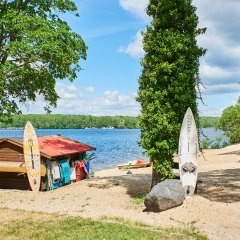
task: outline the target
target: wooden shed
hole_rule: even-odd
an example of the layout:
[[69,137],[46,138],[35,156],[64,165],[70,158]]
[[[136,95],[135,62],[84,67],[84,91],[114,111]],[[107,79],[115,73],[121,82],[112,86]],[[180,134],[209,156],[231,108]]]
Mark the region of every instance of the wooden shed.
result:
[[[30,190],[30,186],[27,178],[26,169],[24,161],[23,144],[23,138],[2,138],[0,141],[0,189],[13,189]],[[46,161],[49,160],[51,161],[63,159],[68,159],[70,165],[73,161],[82,159],[88,150],[89,151],[96,150],[96,148],[77,141],[72,140],[59,135],[53,136],[42,136],[38,137],[41,159],[41,186],[40,190],[45,190]]]

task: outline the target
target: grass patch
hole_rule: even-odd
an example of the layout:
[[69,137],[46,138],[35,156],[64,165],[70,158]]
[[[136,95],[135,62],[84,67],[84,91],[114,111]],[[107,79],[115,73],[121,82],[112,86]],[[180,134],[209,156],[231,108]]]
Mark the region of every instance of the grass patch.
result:
[[[1,222],[0,231],[0,239],[9,240],[29,240],[27,239],[36,240],[63,240],[67,239],[72,240],[91,240],[95,239],[102,240],[136,240],[170,240],[183,240],[187,239],[206,240],[207,236],[201,235],[195,228],[155,228],[145,225],[140,225],[133,222],[124,221],[123,219],[114,218],[113,221],[106,221],[107,218],[97,221],[75,217],[56,217],[55,215],[38,213],[23,212],[21,219],[10,218],[15,214],[20,212],[14,212],[14,210],[10,210],[10,214],[8,210],[8,218]],[[0,214],[1,217],[4,214]]]
[[132,197],[132,201],[136,204],[141,205],[139,204],[144,204],[144,201],[146,196],[145,195],[141,195],[141,196]]
[[150,226],[140,221],[134,221],[120,217],[110,217],[104,216],[99,219],[99,220],[105,222],[109,222],[114,223],[123,224],[128,226],[141,227],[149,228]]

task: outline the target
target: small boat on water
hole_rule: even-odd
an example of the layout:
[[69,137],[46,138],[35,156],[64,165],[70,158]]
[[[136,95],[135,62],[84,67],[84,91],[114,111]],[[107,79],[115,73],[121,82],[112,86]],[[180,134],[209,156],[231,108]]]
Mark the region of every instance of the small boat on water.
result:
[[151,163],[149,162],[145,162],[142,160],[138,160],[134,161],[131,161],[125,164],[120,165],[116,166],[120,169],[126,169],[137,168],[150,167],[151,165]]

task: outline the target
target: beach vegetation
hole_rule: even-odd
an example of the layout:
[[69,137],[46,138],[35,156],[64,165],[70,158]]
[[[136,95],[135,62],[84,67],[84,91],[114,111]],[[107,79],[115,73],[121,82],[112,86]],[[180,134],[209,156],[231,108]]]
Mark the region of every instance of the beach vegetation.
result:
[[203,116],[199,118],[199,127],[202,128],[216,128],[219,123],[219,119],[221,118],[217,117]]
[[72,31],[69,25],[62,18],[63,14],[70,13],[78,18],[77,7],[74,1],[69,0],[65,1],[61,0],[42,1],[38,0],[27,1],[13,0],[5,0],[0,2],[0,101],[0,119],[3,121],[8,121],[10,115],[21,113],[19,106],[25,105],[29,105],[40,97],[45,103],[45,110],[50,111],[51,107],[55,107],[59,97],[55,89],[57,80],[67,79],[71,81],[77,78],[77,73],[81,68],[79,64],[80,60],[86,59],[86,53],[87,47],[80,35]]
[[203,149],[219,149],[230,145],[231,144],[227,141],[225,139],[224,141],[222,136],[217,136],[214,141],[213,139],[212,142],[208,137],[204,137],[200,142],[200,148]]
[[221,117],[219,121],[218,128],[222,129],[223,130],[225,135],[230,138],[230,143],[233,144],[240,143],[240,96],[236,104],[228,107],[223,111]]
[[209,138],[205,137],[201,140],[200,144],[200,148],[203,149],[210,149],[211,147],[212,142]]
[[144,202],[146,195],[142,195],[133,197],[132,196],[132,200],[135,204],[140,205],[141,203],[141,206]]
[[141,137],[140,145],[146,150],[145,153],[149,156],[153,166],[153,170],[152,187],[162,180],[174,176],[172,169],[173,165],[173,154],[178,150],[178,140],[182,121],[187,108],[191,108],[198,126],[199,127],[198,111],[197,106],[197,99],[202,97],[198,90],[201,84],[199,76],[199,58],[205,54],[206,50],[198,46],[196,38],[200,35],[205,33],[206,28],[198,28],[198,18],[196,14],[196,7],[193,6],[191,0],[168,1],[169,0],[150,0],[147,9],[147,14],[153,19],[143,34],[143,46],[145,55],[141,62],[143,68],[142,73],[139,79],[139,88],[137,100],[141,103],[142,108],[140,117]]
[[79,217],[63,217],[49,214],[37,213],[30,213],[24,212],[21,217],[21,220],[14,220],[8,217],[1,224],[0,239],[8,240],[13,239],[18,240],[22,239],[27,240],[29,239],[34,240],[43,240],[52,239],[50,240],[69,239],[89,240],[96,239],[102,240],[106,239],[113,240],[117,239],[136,240],[142,239],[151,240],[182,240],[188,239],[205,240],[208,238],[204,235],[200,234],[198,230],[188,226],[180,228],[167,228],[151,227],[146,225],[124,220],[120,218],[107,218],[96,221]]

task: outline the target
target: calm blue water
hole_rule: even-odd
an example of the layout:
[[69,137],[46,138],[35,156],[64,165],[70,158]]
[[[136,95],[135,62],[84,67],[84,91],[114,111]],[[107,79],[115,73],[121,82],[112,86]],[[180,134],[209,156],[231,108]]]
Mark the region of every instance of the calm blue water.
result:
[[[51,135],[60,134],[64,136],[87,144],[93,146],[97,148],[96,154],[97,158],[92,161],[91,166],[96,170],[98,170],[116,167],[118,164],[125,163],[129,161],[133,161],[138,159],[142,159],[147,160],[148,158],[142,155],[143,149],[138,146],[138,142],[140,139],[140,129],[37,129],[36,131],[38,136]],[[0,129],[0,138],[7,137],[23,137],[23,130],[10,130]],[[210,140],[214,141],[217,136],[223,136],[223,131],[217,131],[212,128],[206,128],[201,130]],[[204,136],[200,136],[201,140]],[[223,137],[224,140],[227,139]]]

